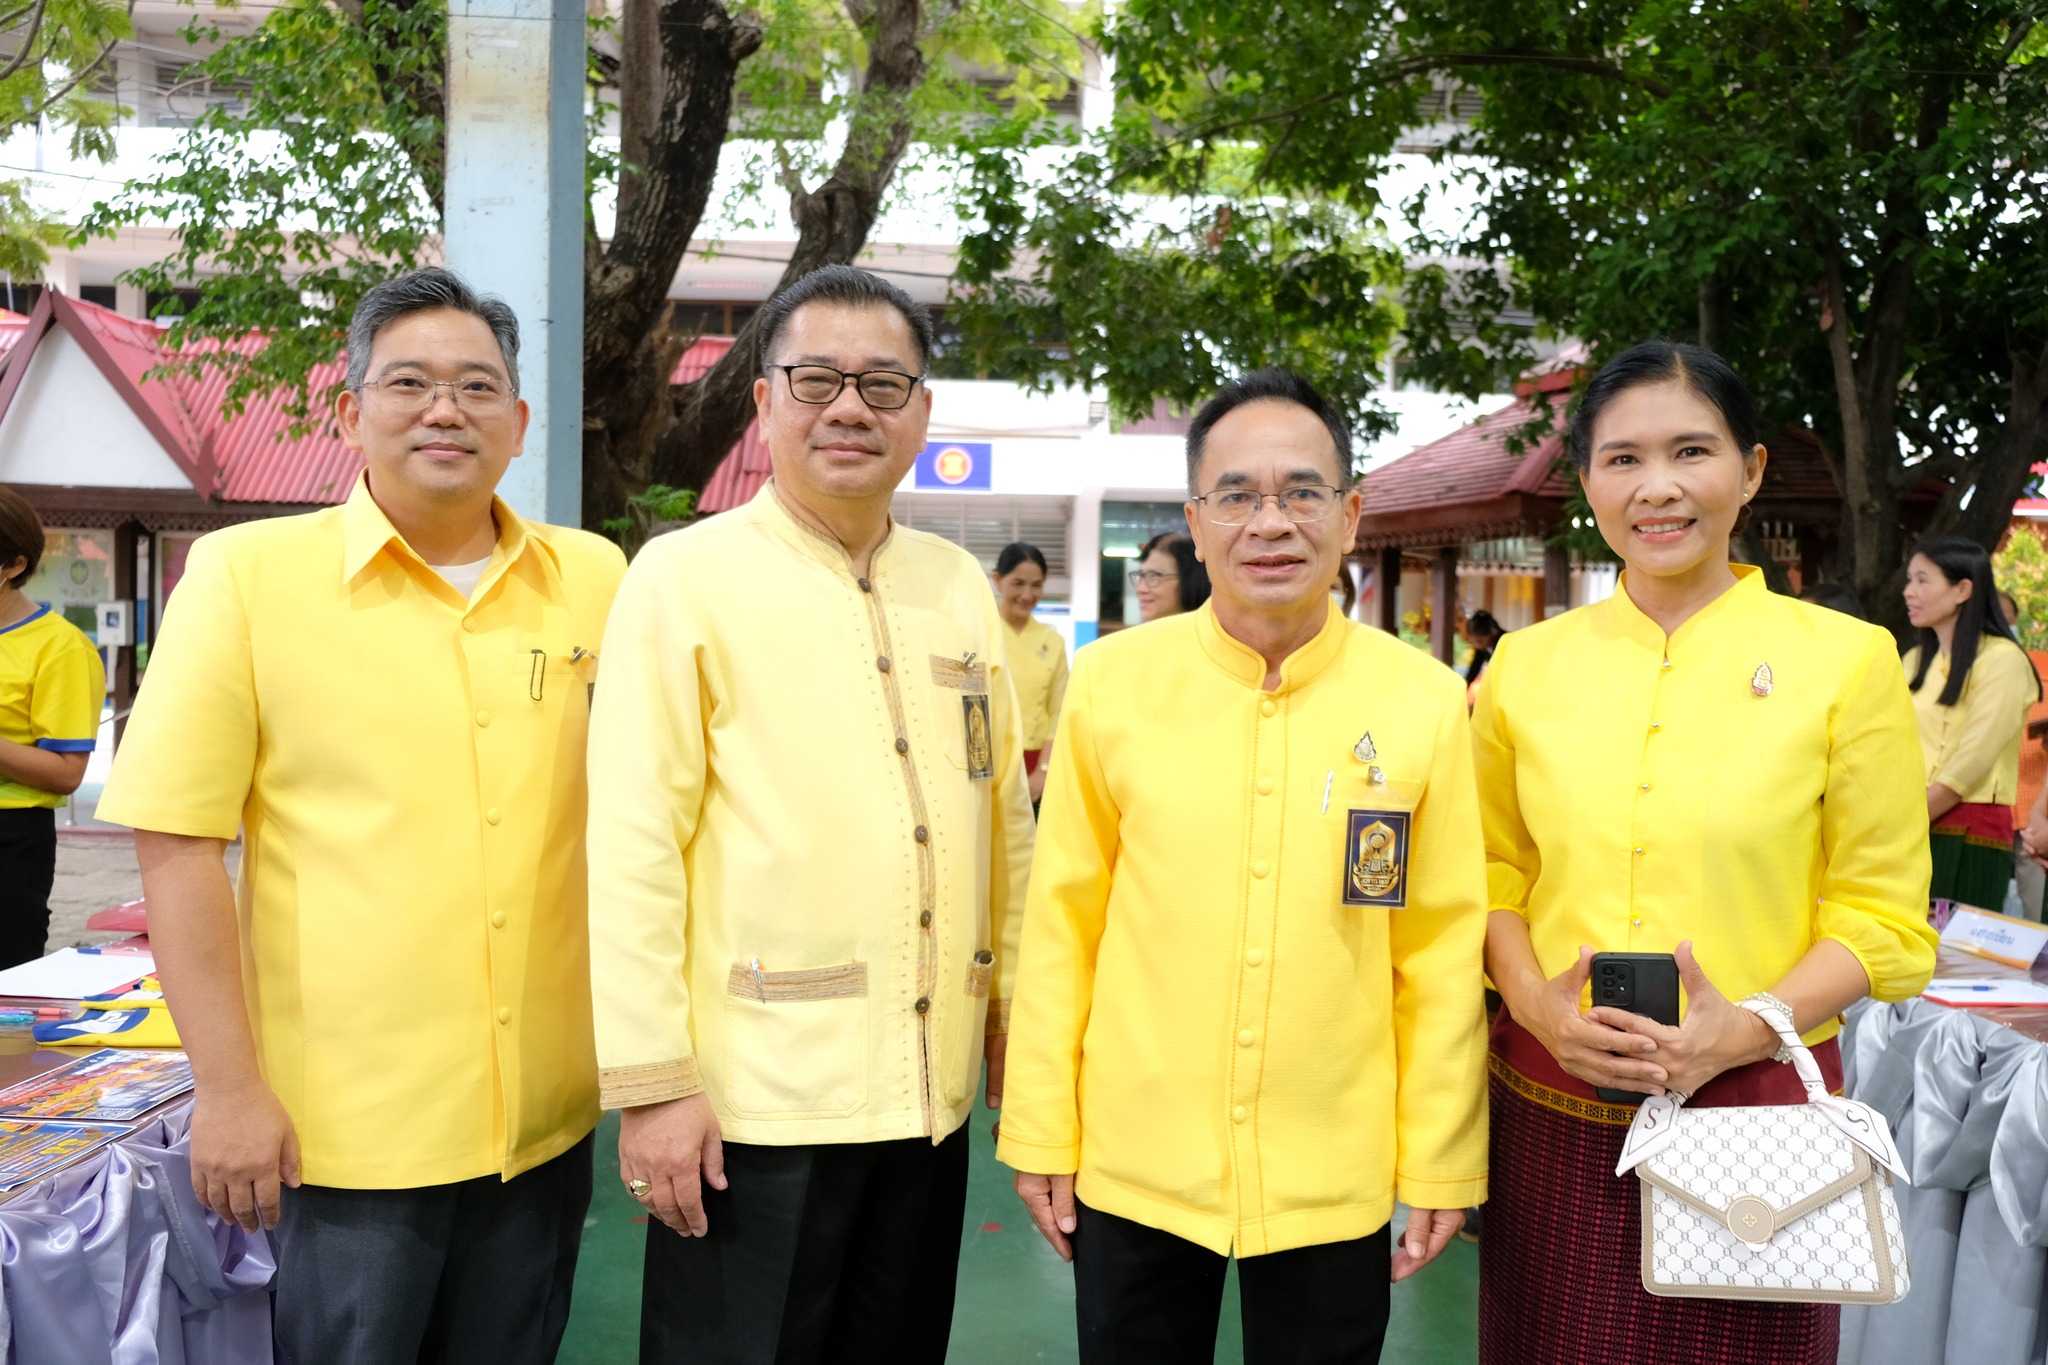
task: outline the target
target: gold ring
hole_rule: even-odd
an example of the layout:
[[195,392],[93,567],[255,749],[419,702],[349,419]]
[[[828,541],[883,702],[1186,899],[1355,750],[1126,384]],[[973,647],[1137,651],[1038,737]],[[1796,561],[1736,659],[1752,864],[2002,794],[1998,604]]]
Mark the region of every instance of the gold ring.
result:
[[644,1199],[651,1191],[652,1187],[650,1183],[644,1180],[635,1179],[627,1181],[626,1186],[630,1195],[636,1199]]

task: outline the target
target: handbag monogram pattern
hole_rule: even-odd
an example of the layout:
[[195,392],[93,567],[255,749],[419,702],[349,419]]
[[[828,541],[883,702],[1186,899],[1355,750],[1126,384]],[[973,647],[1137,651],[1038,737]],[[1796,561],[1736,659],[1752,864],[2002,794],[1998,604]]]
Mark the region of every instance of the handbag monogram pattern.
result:
[[1634,1169],[1642,1185],[1642,1284],[1654,1296],[1882,1304],[1904,1298],[1911,1279],[1891,1178],[1906,1176],[1884,1119],[1867,1105],[1827,1094],[1818,1066],[1782,1010],[1766,1002],[1745,1001],[1785,1042],[1808,1097],[1804,1105],[1685,1109],[1678,1095],[1652,1097],[1643,1103],[1625,1141],[1617,1176]]

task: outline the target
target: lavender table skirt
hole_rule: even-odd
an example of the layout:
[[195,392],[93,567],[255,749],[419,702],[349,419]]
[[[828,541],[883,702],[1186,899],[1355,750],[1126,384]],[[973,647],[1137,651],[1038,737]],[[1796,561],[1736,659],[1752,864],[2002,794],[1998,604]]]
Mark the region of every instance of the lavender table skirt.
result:
[[6,1365],[268,1365],[272,1360],[269,1283],[275,1266],[266,1237],[226,1226],[199,1204],[191,1188],[187,1152],[190,1104],[179,1106],[0,1207],[0,1340]]

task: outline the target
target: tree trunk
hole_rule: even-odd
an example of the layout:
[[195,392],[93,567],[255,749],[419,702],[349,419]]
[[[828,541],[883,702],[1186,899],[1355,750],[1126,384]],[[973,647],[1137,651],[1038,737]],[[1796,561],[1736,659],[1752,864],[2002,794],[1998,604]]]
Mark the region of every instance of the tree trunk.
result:
[[[799,236],[794,250],[773,292],[778,293],[805,274],[825,264],[851,263],[866,245],[885,192],[913,132],[910,97],[924,79],[926,66],[919,44],[923,15],[921,0],[876,0],[871,9],[873,28],[860,103],[834,171],[817,190],[808,190],[793,175],[785,179]],[[748,319],[730,349],[701,381],[673,387],[652,463],[653,479],[673,486],[701,488],[755,416],[751,389],[762,365],[756,319]]]
[[594,526],[622,514],[627,499],[653,482],[654,454],[666,424],[665,390],[685,341],[668,328],[668,290],[709,200],[732,110],[734,82],[740,63],[760,47],[763,34],[758,22],[733,17],[718,0],[626,0],[620,83],[622,152],[631,164],[621,172],[616,226],[609,249],[599,246],[593,229],[587,239],[585,282],[583,493],[585,523]]
[[2009,407],[1999,430],[1984,440],[1959,483],[1975,490],[1968,508],[1959,508],[1949,529],[1995,550],[2012,522],[2012,508],[2029,479],[2034,464],[2048,457],[2048,346],[2037,355],[2013,355]]

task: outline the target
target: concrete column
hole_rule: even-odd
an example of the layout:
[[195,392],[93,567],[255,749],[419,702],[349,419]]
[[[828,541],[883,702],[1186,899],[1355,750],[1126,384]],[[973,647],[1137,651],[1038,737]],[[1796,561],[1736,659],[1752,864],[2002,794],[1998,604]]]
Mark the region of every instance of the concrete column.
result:
[[47,263],[43,268],[43,281],[50,289],[74,299],[79,298],[80,284],[80,273],[78,259],[67,251],[53,251]]
[[504,298],[516,311],[521,329],[520,389],[532,412],[523,454],[508,470],[499,491],[521,516],[575,526],[581,519],[581,371],[583,283],[585,9],[582,0],[452,0],[450,5],[445,260],[476,289]]
[[139,286],[121,281],[115,283],[116,297],[116,312],[124,318],[145,319],[148,315],[146,291]]
[[1100,612],[1101,520],[1105,489],[1100,486],[1081,489],[1071,504],[1068,544],[1071,619],[1074,647],[1078,648],[1098,637]]
[[1401,623],[1400,595],[1402,566],[1402,555],[1399,547],[1384,547],[1379,551],[1375,573],[1375,588],[1377,607],[1377,623],[1381,629],[1391,634],[1398,634]]
[[1432,617],[1430,634],[1432,654],[1448,666],[1454,661],[1456,640],[1455,623],[1458,594],[1458,546],[1445,546],[1437,551],[1432,564]]

